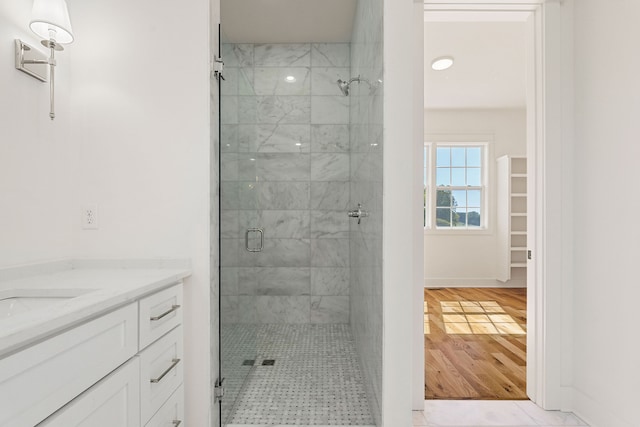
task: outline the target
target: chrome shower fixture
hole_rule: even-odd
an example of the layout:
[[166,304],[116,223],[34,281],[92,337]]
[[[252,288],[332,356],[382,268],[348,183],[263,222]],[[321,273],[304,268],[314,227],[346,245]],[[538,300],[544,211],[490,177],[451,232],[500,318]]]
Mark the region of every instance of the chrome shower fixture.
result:
[[349,87],[352,82],[359,79],[360,78],[353,78],[348,81],[345,81],[341,79],[338,79],[337,82],[338,86],[343,94],[343,95],[348,96],[349,94]]
[[359,74],[357,77],[351,78],[351,79],[347,81],[340,79],[337,80],[338,87],[339,87],[344,96],[349,96],[350,92],[350,87],[351,83],[356,82],[361,83],[359,82],[364,82],[368,84],[370,87],[372,92],[375,88],[375,86],[368,81],[369,80],[362,78]]

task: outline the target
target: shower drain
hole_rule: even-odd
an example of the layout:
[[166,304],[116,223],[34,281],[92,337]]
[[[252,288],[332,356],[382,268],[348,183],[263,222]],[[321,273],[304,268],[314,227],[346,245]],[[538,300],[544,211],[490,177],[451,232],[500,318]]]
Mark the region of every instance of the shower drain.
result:
[[275,359],[266,359],[262,361],[262,366],[274,366],[275,364]]

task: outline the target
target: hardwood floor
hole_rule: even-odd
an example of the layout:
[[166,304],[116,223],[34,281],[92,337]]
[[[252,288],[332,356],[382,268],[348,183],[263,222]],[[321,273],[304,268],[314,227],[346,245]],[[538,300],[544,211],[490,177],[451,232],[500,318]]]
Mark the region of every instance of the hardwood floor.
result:
[[514,399],[526,399],[526,289],[482,288],[445,288],[441,289],[425,289],[424,295],[425,307],[425,399],[472,399],[481,400]]

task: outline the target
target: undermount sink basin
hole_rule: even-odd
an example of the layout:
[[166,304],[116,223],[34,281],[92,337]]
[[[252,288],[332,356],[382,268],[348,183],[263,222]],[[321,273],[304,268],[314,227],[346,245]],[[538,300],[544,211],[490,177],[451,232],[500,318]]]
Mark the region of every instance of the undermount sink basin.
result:
[[0,320],[10,318],[23,313],[48,307],[55,304],[80,296],[92,290],[84,289],[14,289],[0,291]]

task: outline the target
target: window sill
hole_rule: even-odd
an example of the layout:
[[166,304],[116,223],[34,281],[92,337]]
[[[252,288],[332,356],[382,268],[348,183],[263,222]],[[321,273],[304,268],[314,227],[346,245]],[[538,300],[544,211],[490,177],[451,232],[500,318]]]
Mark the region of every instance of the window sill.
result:
[[448,236],[488,236],[494,234],[492,230],[487,228],[475,229],[438,229],[424,228],[424,235],[439,236],[437,235]]

